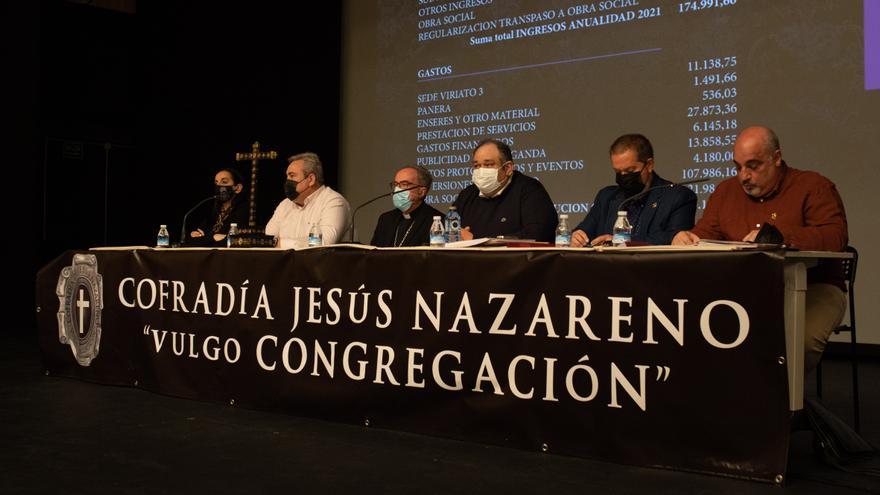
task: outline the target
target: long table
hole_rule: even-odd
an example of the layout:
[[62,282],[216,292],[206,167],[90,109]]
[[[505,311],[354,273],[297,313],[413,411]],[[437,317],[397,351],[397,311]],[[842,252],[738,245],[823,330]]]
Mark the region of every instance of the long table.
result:
[[807,277],[807,269],[813,267],[821,260],[837,259],[841,260],[852,259],[852,253],[844,252],[798,251],[782,251],[782,255],[785,260],[784,279],[785,283],[785,297],[784,301],[785,321],[786,351],[788,371],[789,405],[791,411],[803,410],[804,378],[805,301],[808,282]]
[[37,274],[39,339],[48,373],[102,383],[132,386],[166,394],[380,427],[633,464],[703,472],[781,483],[785,478],[791,412],[803,407],[803,310],[807,266],[824,254],[758,251],[509,249],[365,249],[346,245],[297,251],[229,249],[165,249],[133,248],[65,252]]

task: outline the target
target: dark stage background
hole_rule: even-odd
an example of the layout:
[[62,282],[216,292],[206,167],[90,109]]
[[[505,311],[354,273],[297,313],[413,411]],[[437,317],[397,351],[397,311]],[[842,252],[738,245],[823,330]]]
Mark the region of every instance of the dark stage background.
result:
[[[283,157],[309,149],[323,156],[329,185],[340,190],[340,110],[376,91],[367,80],[350,71],[343,95],[341,60],[360,61],[356,37],[343,48],[343,20],[360,29],[370,27],[371,17],[358,14],[360,9],[377,5],[374,1],[270,2],[137,2],[133,0],[41,0],[3,3],[5,110],[9,124],[3,148],[6,165],[3,183],[8,239],[15,255],[7,257],[14,284],[7,297],[13,309],[13,328],[33,326],[33,286],[36,269],[66,250],[101,245],[153,245],[159,223],[168,224],[174,242],[179,235],[182,216],[190,206],[211,193],[214,170],[232,164],[235,152],[249,151],[252,141],[259,140],[264,148],[278,151],[282,159],[261,164],[258,222],[263,225],[282,196]],[[371,146],[346,146],[349,187],[342,191],[354,206],[382,189],[396,161],[378,160],[369,152],[378,148],[394,155],[386,140],[370,140],[376,128],[408,124],[389,119],[376,126],[374,112],[349,108],[347,122],[353,123],[345,138]],[[832,177],[856,184],[847,191],[842,188],[850,217],[850,240],[861,250],[860,278],[868,289],[860,292],[867,321],[873,321],[870,301],[877,257],[864,219],[870,218],[870,193],[875,169],[862,164],[866,175],[849,174]],[[610,181],[603,144],[594,146],[598,176],[584,192],[583,201],[590,201],[596,189]],[[359,214],[359,228],[367,238],[377,213],[368,209]],[[849,163],[850,146],[823,164]],[[859,340],[871,344],[877,330],[863,324]],[[420,62],[417,52],[404,54],[407,64]],[[862,29],[854,17],[850,41]],[[375,202],[376,211],[390,208],[390,202]],[[819,99],[812,111],[823,112],[824,100]],[[247,176],[250,167],[245,162],[238,167]],[[764,4],[741,2],[743,9]],[[353,172],[368,170],[352,182]],[[859,140],[854,149],[870,149]],[[821,4],[822,9],[836,10],[832,4]]]
[[197,201],[212,194],[214,171],[224,166],[237,166],[249,184],[250,162],[234,163],[234,153],[250,151],[251,144],[259,139],[263,150],[277,150],[280,159],[261,162],[258,221],[263,226],[281,198],[285,157],[301,151],[316,151],[324,161],[328,185],[337,185],[341,2],[137,2],[93,2],[89,4],[47,0],[40,2],[5,3],[6,62],[13,86],[6,94],[13,130],[6,171],[10,225],[16,239],[25,238],[24,246],[16,246],[12,267],[16,287],[13,304],[16,320],[33,321],[33,277],[39,267],[66,249],[103,245],[152,245],[160,222],[167,224],[176,243],[183,214]]

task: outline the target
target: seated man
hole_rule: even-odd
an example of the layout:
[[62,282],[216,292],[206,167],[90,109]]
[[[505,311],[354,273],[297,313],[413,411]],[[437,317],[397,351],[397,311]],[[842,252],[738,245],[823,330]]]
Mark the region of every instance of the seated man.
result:
[[454,203],[462,219],[462,239],[505,236],[513,238],[552,242],[555,238],[557,215],[551,199],[542,184],[537,180],[514,170],[510,147],[502,141],[487,138],[479,143],[473,153],[473,184],[460,192]]
[[[580,247],[588,244],[597,245],[610,240],[619,208],[624,200],[653,187],[672,184],[654,173],[653,148],[647,138],[639,134],[627,134],[616,139],[609,149],[612,168],[616,174],[617,186],[607,186],[599,191],[587,216],[572,232],[572,247]],[[656,189],[639,198],[624,205],[629,222],[632,226],[632,241],[645,242],[652,244],[670,244],[676,232],[693,228],[696,208],[696,194],[687,187],[676,186]]]
[[215,197],[213,208],[208,216],[201,221],[197,229],[191,231],[186,245],[219,246],[226,246],[226,238],[231,224],[236,223],[240,229],[247,226],[248,218],[248,205],[242,194],[243,184],[241,176],[236,170],[229,168],[224,168],[217,172],[214,179]]
[[[782,233],[785,245],[802,250],[843,251],[848,243],[847,223],[843,204],[834,184],[818,173],[791,168],[783,160],[778,138],[772,130],[764,127],[750,127],[740,133],[734,145],[734,161],[737,168],[737,177],[722,181],[710,197],[702,217],[692,230],[679,232],[673,239],[673,244],[685,245],[698,243],[701,238],[719,240],[754,241],[763,223],[769,223]],[[827,260],[808,270],[808,289],[806,295],[805,372],[812,370],[819,360],[831,333],[842,320],[846,305],[842,267],[839,261]]]
[[283,249],[300,248],[308,246],[308,234],[312,224],[318,224],[322,230],[324,244],[334,244],[342,240],[351,223],[350,205],[339,193],[324,185],[323,169],[318,155],[311,153],[302,153],[288,158],[289,164],[286,171],[287,179],[284,185],[286,199],[280,202],[265,229],[265,233],[276,237],[277,241],[276,246]]
[[372,245],[383,247],[420,246],[428,244],[430,229],[434,216],[443,216],[439,211],[424,202],[432,183],[432,177],[429,171],[423,166],[406,166],[398,170],[390,186],[396,191],[401,191],[416,186],[420,186],[407,192],[397,192],[391,197],[395,208],[382,214],[379,218],[371,241]]

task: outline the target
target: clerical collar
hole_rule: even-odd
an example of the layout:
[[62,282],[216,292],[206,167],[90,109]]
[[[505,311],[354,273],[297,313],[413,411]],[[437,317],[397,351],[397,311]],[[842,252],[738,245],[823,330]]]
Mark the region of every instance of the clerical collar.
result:
[[422,208],[425,203],[422,201],[419,205],[412,209],[409,213],[401,212],[402,217],[405,219],[410,220],[415,216],[417,211],[418,211]]

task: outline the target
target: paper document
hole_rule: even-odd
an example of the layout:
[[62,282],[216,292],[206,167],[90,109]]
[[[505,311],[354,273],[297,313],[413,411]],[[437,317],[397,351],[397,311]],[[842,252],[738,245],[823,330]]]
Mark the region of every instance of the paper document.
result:
[[450,248],[464,248],[471,247],[479,245],[486,244],[493,239],[487,238],[476,238],[469,240],[464,240],[446,243],[445,247]]

